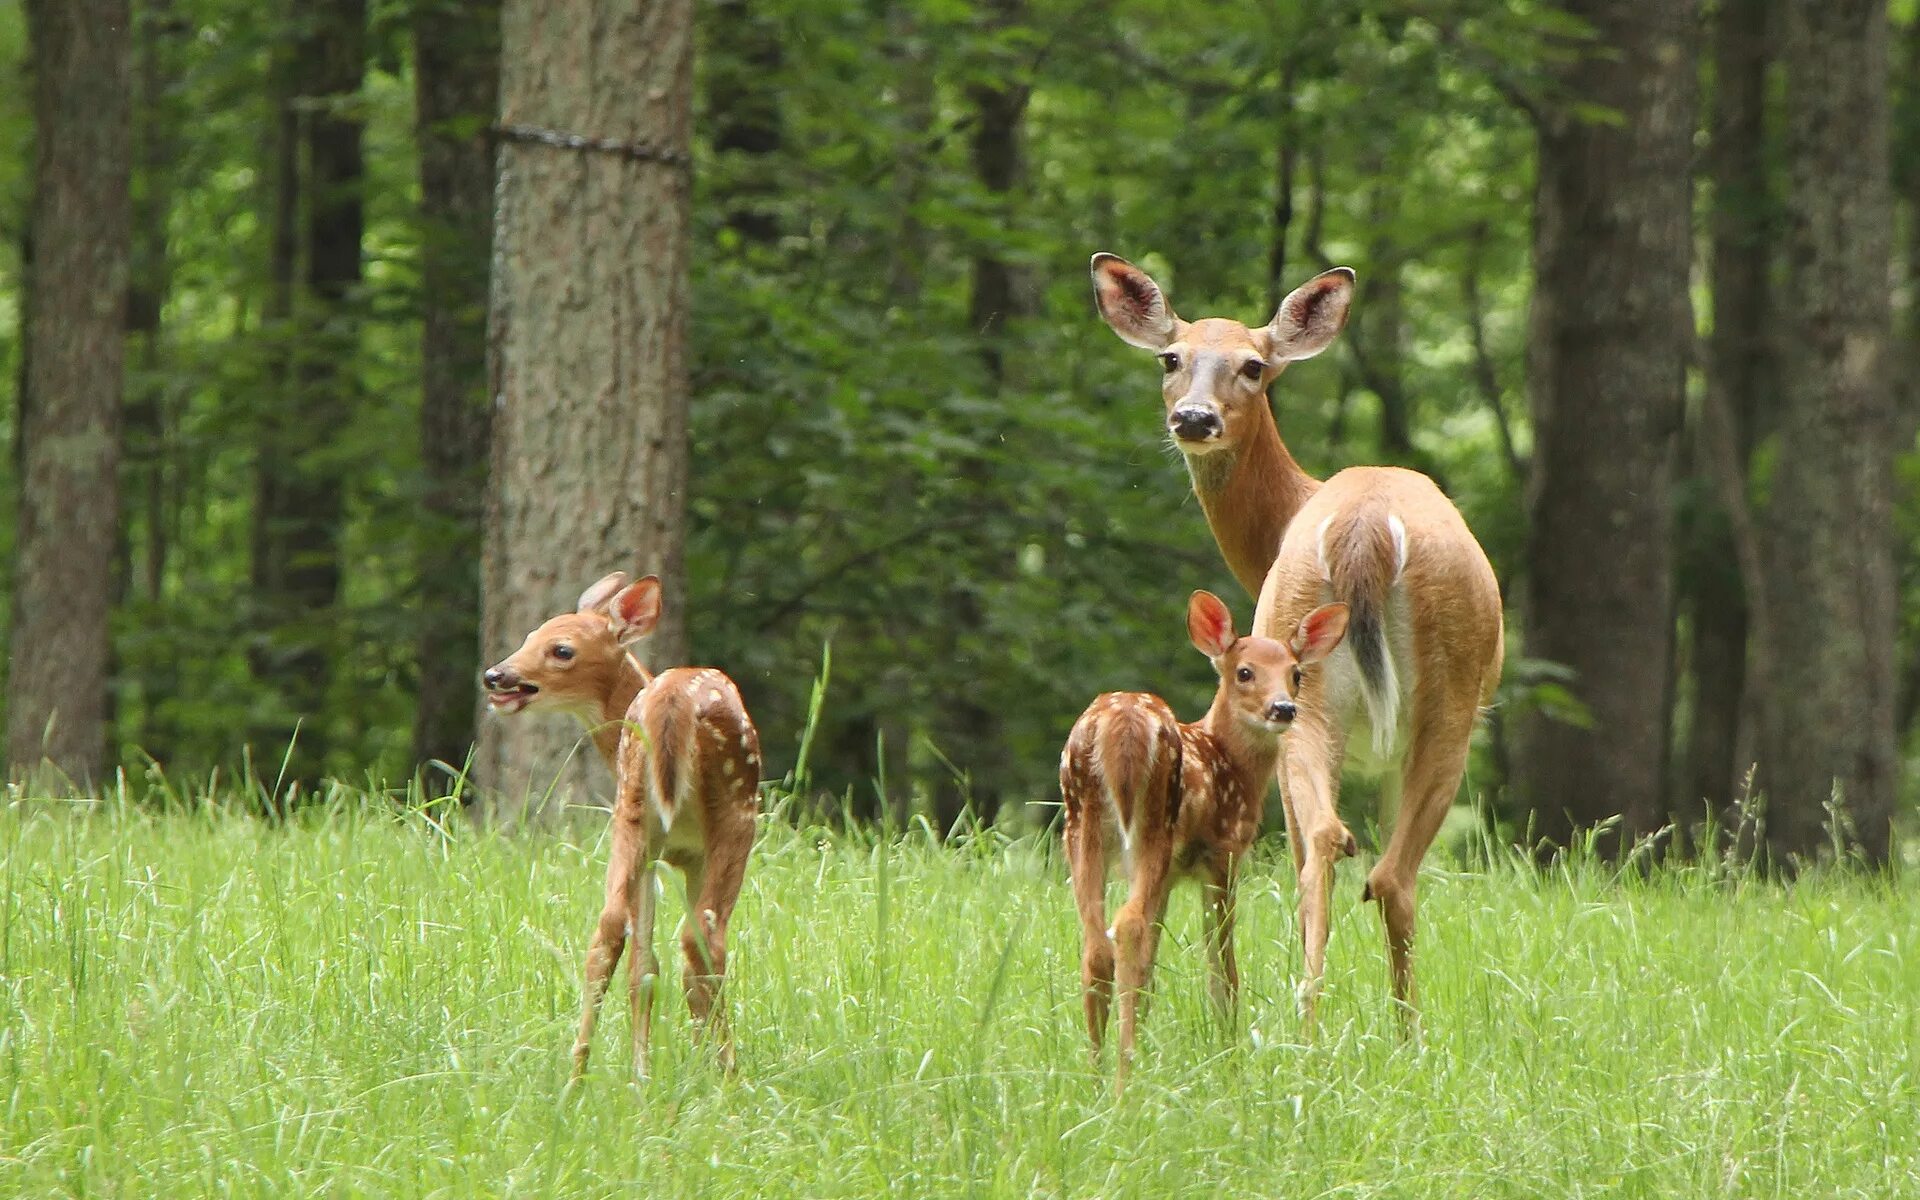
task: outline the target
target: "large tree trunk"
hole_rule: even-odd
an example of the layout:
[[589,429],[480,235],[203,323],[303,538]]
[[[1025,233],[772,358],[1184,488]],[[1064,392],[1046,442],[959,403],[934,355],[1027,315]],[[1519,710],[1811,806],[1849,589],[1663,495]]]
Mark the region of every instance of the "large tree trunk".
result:
[[475,675],[482,657],[479,634],[482,528],[490,431],[486,346],[487,279],[493,226],[494,157],[486,131],[498,112],[499,14],[497,1],[419,0],[413,15],[423,224],[422,461],[427,480],[419,553],[419,686],[413,738],[415,762],[463,769],[472,746],[476,708]]
[[353,294],[362,280],[361,247],[363,229],[361,120],[356,103],[365,64],[365,0],[320,0],[291,8],[281,101],[274,259],[279,302],[284,308],[285,398],[262,422],[252,573],[265,647],[252,658],[257,679],[273,697],[253,738],[257,763],[270,782],[284,755],[288,785],[317,783],[326,750],[324,715],[337,639],[337,607],[341,578],[340,552],[346,473],[339,455],[327,453],[329,440],[351,420],[357,388],[355,369],[359,327]]
[[1893,464],[1900,429],[1887,368],[1891,317],[1887,270],[1892,248],[1887,149],[1887,18],[1884,0],[1788,0],[1781,52],[1787,75],[1788,225],[1786,234],[1788,330],[1780,348],[1783,384],[1776,459],[1765,516],[1766,616],[1759,781],[1765,795],[1767,845],[1774,862],[1784,868],[1824,844],[1828,801],[1839,798],[1850,826],[1845,839],[1870,863],[1887,861],[1899,765],[1894,727],[1897,624],[1892,518]]
[[1536,439],[1531,486],[1524,653],[1568,665],[1591,724],[1574,724],[1532,711],[1521,724],[1513,785],[1533,815],[1534,835],[1563,846],[1580,830],[1622,816],[1599,848],[1610,855],[1663,823],[1671,661],[1671,481],[1691,323],[1688,294],[1690,162],[1695,90],[1691,3],[1644,5],[1627,0],[1585,0],[1568,6],[1598,37],[1560,70],[1567,98],[1615,110],[1618,120],[1584,120],[1568,108],[1543,115],[1539,135],[1530,379]]
[[18,429],[19,521],[7,697],[9,770],[16,778],[35,774],[44,763],[83,787],[105,779],[111,600],[116,553],[118,428],[123,388],[123,336],[130,240],[130,21],[127,0],[35,0],[28,8],[35,67],[36,146],[31,220],[33,252],[24,319],[25,365]]
[[[691,8],[688,0],[507,0],[503,14],[502,114],[509,140],[501,145],[491,313],[492,394],[497,397],[483,570],[483,642],[488,656],[507,653],[540,621],[569,606],[582,588],[612,569],[659,572],[667,589],[664,621],[642,654],[655,668],[683,660],[685,651],[682,563],[686,472],[688,267]],[[497,816],[511,821],[552,793],[555,802],[586,794],[605,775],[589,744],[562,769],[582,732],[562,717],[483,721],[477,763]],[[529,139],[534,128],[630,143],[638,153],[556,147]]]
[[1768,339],[1771,305],[1772,214],[1766,168],[1766,73],[1771,51],[1769,27],[1774,0],[1720,0],[1712,27],[1714,88],[1706,169],[1713,191],[1709,222],[1713,325],[1707,345],[1708,393],[1690,439],[1698,497],[1692,525],[1682,543],[1688,560],[1680,574],[1691,633],[1689,656],[1694,691],[1691,723],[1676,812],[1689,824],[1710,819],[1723,833],[1733,832],[1730,808],[1749,764],[1743,760],[1746,744],[1748,607],[1731,509],[1739,507],[1747,487],[1747,466],[1758,416],[1771,406],[1761,400],[1773,378]]

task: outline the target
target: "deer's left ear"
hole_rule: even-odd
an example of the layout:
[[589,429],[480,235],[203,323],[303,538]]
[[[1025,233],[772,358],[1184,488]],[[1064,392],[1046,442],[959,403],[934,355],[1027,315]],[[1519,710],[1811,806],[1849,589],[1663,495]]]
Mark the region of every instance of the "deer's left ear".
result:
[[1193,646],[1211,659],[1218,659],[1232,647],[1236,640],[1230,612],[1224,602],[1210,592],[1202,590],[1194,592],[1190,599],[1188,615],[1188,630]]
[[1316,276],[1286,295],[1266,330],[1270,342],[1269,361],[1274,364],[1310,358],[1320,353],[1329,346],[1346,324],[1355,282],[1354,272],[1350,268],[1338,267]]
[[651,633],[657,625],[662,611],[662,588],[658,577],[649,575],[627,586],[613,597],[609,609],[618,641],[623,645],[637,641]]
[[1325,659],[1340,643],[1348,627],[1349,609],[1345,603],[1331,603],[1317,608],[1305,616],[1299,624],[1290,645],[1298,661],[1304,666]]
[[1158,286],[1147,273],[1115,255],[1103,252],[1093,255],[1090,266],[1096,301],[1101,316],[1121,339],[1134,346],[1158,351],[1174,340],[1177,321]]

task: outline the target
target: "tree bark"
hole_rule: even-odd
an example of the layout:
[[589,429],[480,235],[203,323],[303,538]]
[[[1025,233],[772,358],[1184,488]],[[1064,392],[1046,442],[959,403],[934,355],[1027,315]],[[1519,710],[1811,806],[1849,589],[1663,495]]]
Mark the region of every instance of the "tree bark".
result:
[[[684,660],[686,641],[682,568],[687,451],[688,175],[682,162],[641,161],[614,153],[508,140],[501,145],[490,330],[491,390],[496,399],[483,578],[483,639],[487,657],[511,651],[540,621],[568,607],[582,588],[612,569],[660,573],[667,590],[662,626],[641,653],[656,668]],[[643,143],[670,156],[684,156],[690,139],[692,16],[689,0],[508,0],[503,7],[502,123]],[[608,788],[590,745],[563,768],[581,732],[562,717],[483,721],[476,762],[495,816],[511,822],[545,803]]]
[[[1729,809],[1749,765],[1743,759],[1747,671],[1748,604],[1727,507],[1718,497],[1727,488],[1744,495],[1755,424],[1774,374],[1770,358],[1772,212],[1766,166],[1766,73],[1771,54],[1769,31],[1774,0],[1720,0],[1711,29],[1714,79],[1706,168],[1713,194],[1709,221],[1712,327],[1706,346],[1708,395],[1691,437],[1696,480],[1706,480],[1682,544],[1688,560],[1681,574],[1691,634],[1688,656],[1695,695],[1677,812],[1689,823],[1710,819],[1723,833],[1732,831]],[[1732,462],[1720,464],[1707,439],[1726,437]],[[1724,431],[1710,428],[1714,420],[1725,422]],[[1730,478],[1713,480],[1723,470]]]
[[7,693],[9,771],[17,779],[50,768],[83,788],[105,781],[111,609],[118,523],[117,457],[124,361],[123,338],[130,249],[130,18],[127,0],[34,0],[27,8],[33,46],[36,135],[31,223],[33,251],[24,317],[25,366],[19,416],[19,521]]
[[350,422],[357,396],[355,366],[360,326],[353,297],[362,279],[363,189],[362,128],[357,102],[365,65],[366,13],[364,0],[325,0],[290,8],[280,128],[285,138],[278,160],[274,270],[284,308],[285,401],[265,418],[259,453],[253,572],[265,647],[252,658],[257,681],[271,697],[253,739],[260,774],[278,777],[283,757],[287,785],[316,785],[327,753],[325,713],[337,638],[346,470],[327,444]]
[[1780,347],[1782,388],[1776,459],[1765,516],[1767,616],[1759,785],[1765,795],[1766,844],[1773,863],[1788,869],[1826,843],[1827,803],[1840,800],[1845,842],[1871,864],[1887,862],[1898,779],[1894,671],[1898,642],[1893,526],[1894,457],[1900,428],[1888,367],[1891,312],[1887,273],[1893,243],[1888,169],[1887,18],[1884,0],[1788,0],[1780,55],[1786,67],[1787,223],[1785,242],[1792,321]]
[[413,16],[422,199],[422,463],[426,478],[419,561],[419,681],[413,743],[416,764],[443,763],[456,772],[464,768],[472,747],[476,709],[475,674],[483,656],[479,640],[480,566],[491,414],[487,393],[487,287],[493,228],[494,156],[486,130],[498,113],[500,21],[497,1],[418,0]]
[[1583,0],[1568,6],[1597,36],[1561,67],[1559,83],[1569,99],[1612,109],[1618,119],[1585,120],[1568,111],[1544,114],[1540,123],[1535,239],[1536,275],[1529,370],[1536,443],[1528,495],[1530,521],[1524,653],[1571,667],[1574,691],[1593,719],[1586,727],[1531,711],[1520,722],[1514,783],[1518,798],[1532,810],[1534,835],[1555,846],[1568,845],[1579,831],[1620,816],[1598,848],[1610,856],[1661,826],[1664,817],[1672,632],[1671,478],[1691,326],[1688,292],[1690,173],[1695,91],[1691,3],[1643,5],[1627,0]]

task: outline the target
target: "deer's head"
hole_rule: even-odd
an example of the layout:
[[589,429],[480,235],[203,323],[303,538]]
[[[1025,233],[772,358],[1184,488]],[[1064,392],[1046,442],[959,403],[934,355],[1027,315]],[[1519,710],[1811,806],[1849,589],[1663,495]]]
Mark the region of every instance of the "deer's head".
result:
[[1307,281],[1284,298],[1271,321],[1257,329],[1223,317],[1186,322],[1173,313],[1157,283],[1145,272],[1113,254],[1099,253],[1092,257],[1091,270],[1097,306],[1106,323],[1127,343],[1153,352],[1160,364],[1169,435],[1184,455],[1196,456],[1236,447],[1267,418],[1266,392],[1273,379],[1291,362],[1315,356],[1331,344],[1346,322],[1356,276],[1349,268],[1334,268]]
[[1304,669],[1326,658],[1338,646],[1346,631],[1349,614],[1347,604],[1333,603],[1316,608],[1302,619],[1289,642],[1254,635],[1236,636],[1228,606],[1211,592],[1195,591],[1189,601],[1188,628],[1193,645],[1210,659],[1221,681],[1215,712],[1224,704],[1226,712],[1241,725],[1269,733],[1284,732],[1298,714],[1297,699],[1303,680]]
[[612,692],[627,658],[627,646],[652,632],[661,615],[661,584],[653,575],[629,583],[626,573],[617,571],[601,579],[581,594],[575,611],[553,616],[529,634],[518,651],[482,672],[482,683],[492,710],[510,715],[534,707],[598,717],[601,705]]

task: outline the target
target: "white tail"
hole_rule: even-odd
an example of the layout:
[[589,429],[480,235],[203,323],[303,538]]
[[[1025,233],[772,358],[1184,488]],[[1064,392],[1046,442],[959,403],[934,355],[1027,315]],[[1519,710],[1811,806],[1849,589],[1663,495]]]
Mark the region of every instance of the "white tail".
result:
[[539,706],[586,716],[597,746],[616,773],[616,791],[604,904],[586,956],[585,993],[573,1054],[575,1077],[585,1070],[598,1008],[629,936],[635,941],[629,964],[635,1070],[648,1073],[653,982],[660,969],[653,947],[655,863],[662,859],[685,874],[692,911],[682,926],[683,984],[691,1013],[718,1045],[722,1063],[731,1069],[734,1055],[723,1003],[727,932],[755,832],[761,759],[757,732],[731,679],[713,668],[676,668],[651,676],[626,647],[652,630],[660,615],[660,581],[650,576],[630,584],[616,572],[583,593],[576,611],[554,617],[530,634],[518,652],[484,672],[484,684],[494,709],[511,714]]
[[[1220,681],[1212,707],[1200,722],[1181,725],[1161,698],[1147,693],[1109,693],[1098,697],[1074,725],[1062,755],[1060,777],[1065,813],[1065,843],[1083,934],[1084,1013],[1094,1052],[1099,1053],[1117,983],[1119,1010],[1118,1084],[1124,1084],[1136,1041],[1139,997],[1150,978],[1168,893],[1180,877],[1198,878],[1205,888],[1212,996],[1223,1011],[1231,1011],[1239,985],[1232,940],[1237,865],[1256,834],[1283,732],[1297,721],[1301,681],[1339,645],[1349,620],[1345,605],[1325,605],[1304,617],[1288,643],[1262,637],[1236,637],[1226,606],[1210,593],[1195,592],[1189,603],[1190,640],[1212,661]],[[1105,913],[1105,830],[1116,828],[1124,842],[1128,898],[1109,926]]]
[[1364,711],[1379,750],[1399,756],[1401,802],[1390,841],[1368,877],[1365,897],[1380,901],[1392,962],[1394,992],[1411,1024],[1415,1001],[1412,956],[1418,866],[1459,790],[1474,722],[1498,683],[1503,657],[1502,605],[1492,567],[1456,509],[1427,477],[1395,468],[1350,468],[1321,483],[1293,461],[1276,428],[1266,391],[1290,362],[1314,356],[1330,345],[1346,322],[1355,278],[1345,267],[1325,272],[1288,294],[1268,324],[1254,329],[1230,319],[1180,320],[1147,274],[1113,255],[1098,254],[1091,263],[1096,299],[1105,320],[1127,343],[1153,350],[1161,361],[1168,430],[1187,461],[1193,487],[1228,565],[1258,601],[1253,631],[1272,637],[1324,602],[1341,601],[1352,606],[1349,654],[1337,657],[1318,682],[1310,680],[1279,773],[1291,847],[1300,878],[1306,977],[1302,990],[1303,1014],[1310,1029],[1324,960],[1333,867],[1355,844],[1335,811],[1347,730]]

